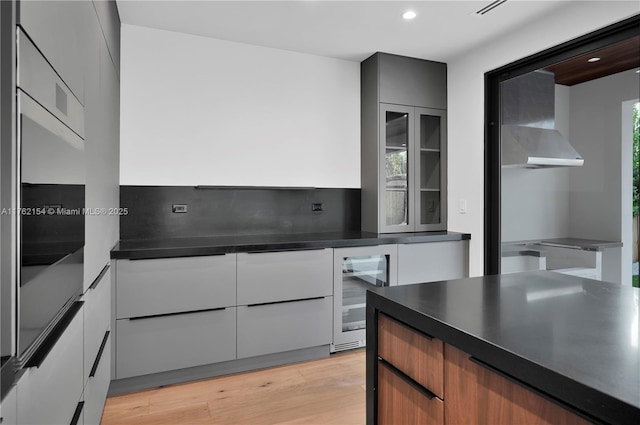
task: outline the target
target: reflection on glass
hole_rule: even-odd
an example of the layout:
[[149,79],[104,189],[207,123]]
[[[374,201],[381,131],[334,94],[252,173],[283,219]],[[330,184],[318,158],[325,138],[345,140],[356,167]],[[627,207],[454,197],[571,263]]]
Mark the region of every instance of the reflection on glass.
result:
[[347,257],[343,258],[342,267],[342,286],[343,290],[342,297],[342,332],[351,331],[366,328],[366,291],[368,286],[388,286],[388,256],[384,255],[371,255],[373,256],[351,257]]
[[20,118],[21,131],[20,216],[20,264],[18,357],[29,357],[58,318],[83,291],[83,251],[85,232],[85,175],[84,144],[76,140],[69,140],[21,113]]
[[408,158],[407,154],[409,134],[408,117],[408,113],[402,113],[387,111],[386,116],[386,214],[386,225],[400,225],[408,223],[408,191],[409,189],[407,177],[408,169]]

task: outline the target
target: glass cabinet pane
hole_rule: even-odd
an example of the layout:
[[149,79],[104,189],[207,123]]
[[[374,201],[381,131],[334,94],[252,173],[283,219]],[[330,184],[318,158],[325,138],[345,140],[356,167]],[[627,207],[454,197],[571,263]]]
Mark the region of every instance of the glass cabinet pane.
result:
[[408,223],[408,195],[409,191],[408,178],[408,154],[409,132],[409,117],[407,113],[387,111],[386,116],[385,134],[386,180],[385,194],[386,200],[386,225],[400,225]]
[[387,255],[370,255],[372,256],[350,257],[344,257],[342,264],[342,332],[365,329],[366,325],[366,293],[367,287],[374,286],[389,286],[389,276],[388,269],[389,259]]
[[442,120],[440,116],[421,114],[419,118],[419,132],[418,136],[419,140],[419,181],[420,189],[419,212],[418,216],[420,224],[438,224],[441,220],[440,208],[441,202],[441,130]]

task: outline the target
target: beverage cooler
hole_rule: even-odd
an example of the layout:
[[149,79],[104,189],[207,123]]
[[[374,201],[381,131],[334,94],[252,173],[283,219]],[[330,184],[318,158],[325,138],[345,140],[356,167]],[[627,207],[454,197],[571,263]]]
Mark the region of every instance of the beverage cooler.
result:
[[366,346],[366,292],[368,288],[390,286],[396,285],[397,277],[397,245],[375,246],[334,249],[334,319],[333,342],[331,346],[331,352],[341,351]]

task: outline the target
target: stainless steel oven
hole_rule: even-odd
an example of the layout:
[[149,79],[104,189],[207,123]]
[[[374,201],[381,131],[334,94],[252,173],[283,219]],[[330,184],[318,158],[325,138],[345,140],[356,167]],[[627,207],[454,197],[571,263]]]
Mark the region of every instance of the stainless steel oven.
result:
[[330,347],[332,352],[340,351],[365,346],[366,338],[366,292],[368,288],[374,287],[395,286],[397,281],[397,245],[381,245],[373,246],[334,249],[334,319],[333,342]]
[[85,184],[84,137],[84,107],[24,32],[19,27],[16,38],[18,59],[16,100],[17,104],[17,166],[19,178],[15,211],[8,212],[16,215],[17,239],[18,326],[17,353],[19,362],[24,365],[34,354],[57,323],[83,292],[83,268]]

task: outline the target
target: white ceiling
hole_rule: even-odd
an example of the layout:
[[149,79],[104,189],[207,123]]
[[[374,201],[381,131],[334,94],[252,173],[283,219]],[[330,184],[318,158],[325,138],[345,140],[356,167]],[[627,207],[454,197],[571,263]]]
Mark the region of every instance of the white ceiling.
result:
[[[553,1],[509,0],[483,16],[474,13],[494,0],[458,1],[310,1],[214,1],[117,0],[120,16],[123,23],[198,35],[231,41],[356,61],[361,61],[377,51],[447,62],[469,50],[494,38],[507,35],[511,31],[530,22],[542,19],[559,8],[566,7],[571,0]],[[400,16],[409,8],[419,14],[413,21],[406,21]]]

